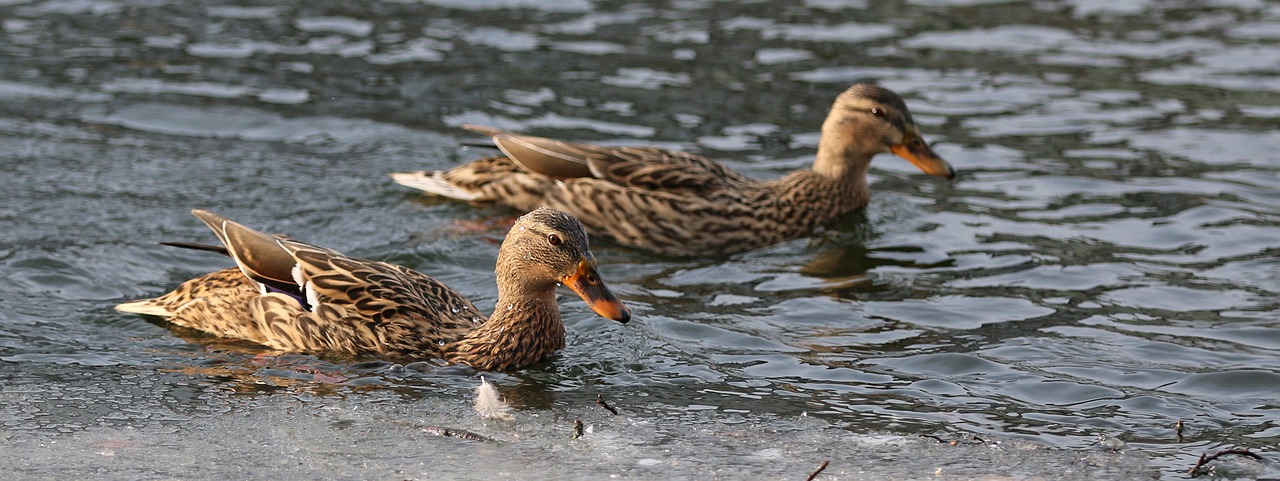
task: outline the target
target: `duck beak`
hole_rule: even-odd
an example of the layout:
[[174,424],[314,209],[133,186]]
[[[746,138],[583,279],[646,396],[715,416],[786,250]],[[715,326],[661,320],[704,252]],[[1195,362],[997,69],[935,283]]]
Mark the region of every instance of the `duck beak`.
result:
[[891,152],[909,161],[925,173],[930,175],[944,177],[950,180],[955,178],[957,172],[947,162],[939,156],[926,144],[915,126],[908,126],[902,143],[890,147]]
[[623,323],[629,322],[631,316],[629,310],[614,296],[601,279],[595,267],[585,259],[579,262],[576,273],[563,277],[562,282],[580,296],[594,312],[603,317]]

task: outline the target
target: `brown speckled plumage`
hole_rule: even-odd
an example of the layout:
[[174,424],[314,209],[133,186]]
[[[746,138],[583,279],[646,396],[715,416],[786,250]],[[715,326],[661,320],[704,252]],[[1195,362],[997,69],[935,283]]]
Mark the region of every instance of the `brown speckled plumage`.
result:
[[924,144],[904,102],[893,92],[872,84],[856,84],[837,98],[823,126],[819,149],[812,169],[801,169],[773,181],[752,180],[700,155],[657,148],[607,147],[513,134],[473,125],[467,128],[490,136],[505,155],[483,158],[444,172],[413,172],[392,174],[396,182],[439,195],[474,202],[494,202],[525,210],[541,206],[564,210],[579,218],[594,235],[603,235],[630,246],[677,256],[728,254],[742,252],[803,236],[867,205],[870,194],[866,176],[872,156],[889,151],[906,158],[931,175],[954,177],[953,169]]
[[161,297],[117,305],[117,310],[163,317],[175,324],[223,336],[244,339],[281,351],[326,352],[354,355],[389,354],[443,359],[487,370],[512,370],[534,364],[564,346],[565,333],[555,298],[556,283],[565,283],[581,295],[600,314],[626,323],[630,315],[598,278],[583,227],[573,216],[549,209],[538,209],[518,220],[500,249],[497,268],[499,291],[498,307],[490,318],[483,315],[473,304],[437,280],[407,268],[383,262],[349,258],[337,252],[279,236],[266,235],[207,211],[192,211],[220,237],[238,267],[217,271],[188,281]]

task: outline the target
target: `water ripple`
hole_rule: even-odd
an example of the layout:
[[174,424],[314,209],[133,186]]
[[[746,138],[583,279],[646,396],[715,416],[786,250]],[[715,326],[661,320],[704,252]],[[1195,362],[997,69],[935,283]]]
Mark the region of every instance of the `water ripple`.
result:
[[[301,355],[265,362],[262,351],[111,311],[116,302],[159,294],[197,273],[227,266],[226,258],[154,246],[160,240],[212,241],[187,209],[211,207],[256,227],[423,269],[488,307],[496,300],[492,268],[506,209],[460,205],[412,193],[386,181],[387,172],[445,168],[491,151],[458,144],[465,122],[612,145],[651,144],[705,152],[750,175],[770,178],[810,164],[830,99],[854,81],[875,80],[903,94],[927,140],[963,172],[953,183],[925,177],[911,164],[884,154],[871,165],[872,202],[866,210],[810,237],[723,259],[663,259],[593,238],[602,273],[637,315],[626,327],[600,320],[568,292],[560,297],[570,343],[555,359],[518,373],[486,373],[518,407],[519,437],[502,447],[503,465],[575,467],[569,478],[793,477],[828,457],[839,477],[921,478],[917,463],[853,463],[828,447],[873,443],[865,459],[936,459],[944,477],[1128,478],[1134,473],[1180,479],[1202,451],[1251,446],[1274,463],[1280,320],[1280,170],[1274,121],[1280,117],[1280,10],[1258,1],[914,0],[897,5],[819,0],[801,2],[420,0],[343,5],[208,6],[161,1],[0,1],[0,193],[0,275],[10,287],[0,294],[0,418],[9,448],[70,444],[73,469],[35,455],[34,477],[101,472],[102,459],[131,460],[125,477],[181,477],[128,454],[113,438],[155,448],[128,428],[159,436],[245,439],[228,433],[309,430],[361,434],[361,461],[375,463],[409,438],[350,428],[420,415],[439,421],[465,419],[474,378],[454,370]],[[608,467],[565,454],[565,422],[579,417],[596,427],[572,449],[610,453]],[[912,443],[904,436],[977,434],[1000,447]],[[622,406],[628,424],[607,423],[593,402],[597,393]],[[1129,441],[1121,453],[1095,451],[1099,432]],[[282,464],[255,444],[247,455],[264,466]],[[318,427],[296,422],[295,410],[323,418]],[[1131,456],[1135,470],[1099,468]],[[349,456],[351,448],[313,445],[306,448]],[[1184,420],[1188,440],[1177,441],[1170,426]],[[444,460],[436,477],[465,471]],[[993,456],[1017,471],[980,464]],[[281,409],[260,423],[263,404]],[[284,477],[318,477],[294,467]],[[177,441],[147,455],[184,449]],[[513,433],[476,421],[489,434]],[[1040,447],[1007,449],[1016,440]]]

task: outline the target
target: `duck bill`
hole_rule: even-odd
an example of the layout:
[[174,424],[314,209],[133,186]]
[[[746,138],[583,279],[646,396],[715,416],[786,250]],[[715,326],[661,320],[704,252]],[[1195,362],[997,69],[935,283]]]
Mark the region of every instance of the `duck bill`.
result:
[[913,126],[908,128],[904,139],[902,143],[890,147],[891,152],[909,161],[925,173],[934,176],[944,177],[948,179],[954,179],[956,173],[949,163],[936,154],[924,141],[916,128]]
[[602,281],[596,269],[587,260],[583,260],[579,262],[577,272],[562,279],[564,284],[580,296],[594,312],[603,317],[623,323],[630,321],[630,312]]

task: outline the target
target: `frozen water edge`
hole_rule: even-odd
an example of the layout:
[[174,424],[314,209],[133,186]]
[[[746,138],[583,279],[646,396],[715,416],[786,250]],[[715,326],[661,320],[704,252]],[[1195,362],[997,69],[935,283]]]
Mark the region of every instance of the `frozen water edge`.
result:
[[[480,420],[465,403],[436,398],[400,403],[383,392],[336,397],[284,396],[254,397],[225,415],[201,416],[174,424],[90,428],[70,434],[10,431],[0,441],[7,455],[0,459],[0,470],[22,479],[60,479],[101,476],[122,479],[804,479],[826,459],[831,464],[817,479],[1148,479],[1160,476],[1142,453],[1051,449],[1032,442],[985,439],[986,443],[948,445],[923,437],[854,433],[810,417],[728,414],[656,404],[642,407],[643,417],[626,412],[616,417],[595,406],[520,410],[512,422]],[[422,426],[443,426],[471,431],[499,441],[481,442],[429,434]],[[572,439],[573,420],[581,418],[586,428],[583,437]],[[666,422],[668,415],[689,422]]]

